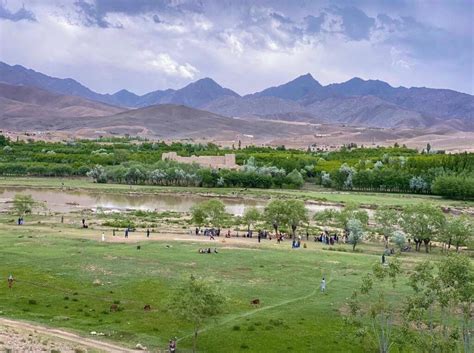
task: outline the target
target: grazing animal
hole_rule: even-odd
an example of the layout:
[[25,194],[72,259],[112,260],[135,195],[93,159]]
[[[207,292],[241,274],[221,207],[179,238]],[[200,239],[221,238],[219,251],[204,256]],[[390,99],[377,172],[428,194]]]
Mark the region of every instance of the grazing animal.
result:
[[116,304],[112,304],[110,307],[110,312],[117,312],[118,310],[118,305]]
[[260,299],[253,299],[251,302],[252,305],[260,305]]
[[151,311],[151,306],[148,304],[147,303],[144,307],[144,311]]

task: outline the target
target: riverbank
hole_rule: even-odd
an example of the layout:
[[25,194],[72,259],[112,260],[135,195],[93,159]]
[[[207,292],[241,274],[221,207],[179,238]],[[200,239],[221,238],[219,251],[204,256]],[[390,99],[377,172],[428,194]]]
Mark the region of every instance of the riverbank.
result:
[[298,190],[288,189],[253,189],[231,188],[212,188],[136,185],[112,184],[97,184],[86,178],[56,178],[2,177],[0,181],[0,187],[15,187],[46,188],[56,190],[78,191],[83,190],[105,193],[136,194],[147,194],[156,195],[163,194],[192,195],[236,199],[251,199],[264,201],[273,198],[295,198],[316,204],[339,204],[354,203],[369,208],[381,206],[390,206],[397,207],[424,202],[432,203],[441,207],[474,208],[474,201],[465,201],[444,199],[438,196],[427,195],[360,192],[341,192],[310,185]]

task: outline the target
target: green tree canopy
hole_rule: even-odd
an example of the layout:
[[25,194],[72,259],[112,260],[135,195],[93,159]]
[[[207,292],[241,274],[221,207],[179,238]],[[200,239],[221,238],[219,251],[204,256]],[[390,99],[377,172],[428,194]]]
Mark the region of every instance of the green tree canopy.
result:
[[252,226],[253,225],[260,220],[262,216],[260,211],[255,207],[248,207],[250,208],[246,208],[244,214],[242,218],[242,223],[248,226],[248,231],[250,231]]
[[193,206],[191,210],[192,216],[192,221],[200,227],[204,225],[210,225],[214,227],[221,227],[229,218],[229,214],[225,210],[225,206],[220,200],[214,199],[202,202]]
[[466,215],[451,217],[447,219],[444,231],[443,239],[448,245],[448,250],[451,245],[455,245],[457,252],[460,246],[464,246],[470,244],[474,236],[474,223],[470,217]]
[[399,221],[399,213],[392,208],[386,207],[382,207],[384,208],[377,209],[375,213],[375,218],[377,226],[378,231],[383,235],[385,240],[386,246],[388,246],[388,242],[389,238],[396,228]]
[[183,284],[173,296],[170,308],[173,313],[180,318],[190,323],[193,327],[193,352],[197,352],[197,342],[199,330],[206,321],[216,316],[222,312],[225,302],[225,297],[209,283],[201,279],[196,278],[191,275],[190,279]]
[[37,205],[36,202],[31,195],[27,195],[17,194],[14,197],[12,207],[12,211],[21,218],[27,214],[31,214],[35,206]]
[[281,200],[274,199],[267,204],[264,210],[264,218],[266,222],[272,226],[277,234],[280,227],[287,223],[287,208],[285,204],[285,201]]
[[349,243],[353,245],[353,250],[355,250],[357,244],[361,242],[365,236],[365,233],[364,228],[360,220],[356,219],[350,219],[347,223],[347,229],[349,233],[348,240]]
[[292,199],[285,202],[285,206],[287,210],[286,215],[286,221],[289,228],[292,232],[292,237],[294,241],[296,234],[296,229],[302,224],[308,222],[308,217],[307,210],[303,201],[299,200]]
[[401,226],[406,233],[412,237],[416,244],[416,250],[419,251],[422,242],[424,243],[426,252],[429,252],[429,243],[439,235],[444,228],[445,220],[445,216],[439,208],[428,203],[418,203],[420,204],[409,205],[404,208],[402,214]]

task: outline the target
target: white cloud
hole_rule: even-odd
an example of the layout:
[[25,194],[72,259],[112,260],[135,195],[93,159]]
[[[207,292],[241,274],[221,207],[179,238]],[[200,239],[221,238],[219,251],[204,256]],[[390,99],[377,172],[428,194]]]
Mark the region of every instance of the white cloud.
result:
[[[442,19],[440,27],[424,22],[426,6],[408,6],[399,11],[371,2],[370,12],[355,8],[341,8],[315,2],[292,2],[280,0],[238,1],[224,7],[220,1],[196,2],[192,0],[165,2],[142,0],[138,2],[120,2],[101,0],[101,6],[84,7],[82,13],[77,13],[73,1],[51,0],[25,0],[25,7],[34,14],[38,22],[0,20],[0,32],[15,40],[0,40],[0,59],[12,64],[21,64],[54,76],[74,78],[100,92],[112,92],[124,88],[140,93],[160,89],[181,87],[193,80],[207,76],[241,93],[247,93],[290,80],[299,75],[308,72],[324,84],[346,80],[355,76],[385,80],[395,85],[443,86],[473,93],[472,80],[473,43],[466,35],[466,22],[464,18],[459,21],[462,25],[443,25],[449,19]],[[21,0],[9,0],[9,9],[16,10],[21,5]],[[81,20],[85,9],[89,20],[87,28]],[[457,4],[454,11],[459,17],[464,15]],[[92,0],[87,0],[86,4],[94,4]]]
[[149,65],[153,68],[157,69],[162,72],[172,76],[177,76],[189,79],[193,79],[199,71],[194,67],[188,63],[181,65],[171,58],[169,54],[162,53],[155,56],[155,58],[148,61]]

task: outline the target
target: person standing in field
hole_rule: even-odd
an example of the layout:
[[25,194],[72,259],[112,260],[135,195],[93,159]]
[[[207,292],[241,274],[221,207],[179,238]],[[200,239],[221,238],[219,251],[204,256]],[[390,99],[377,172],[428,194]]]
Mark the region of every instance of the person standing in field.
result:
[[321,281],[321,285],[320,286],[321,292],[325,292],[326,288],[326,281],[324,277],[323,277]]
[[128,238],[128,233],[129,231],[127,227],[125,230],[125,238]]
[[147,229],[146,235],[148,239],[150,235],[150,229]]
[[101,236],[102,242],[105,242],[105,234],[103,231]]
[[8,281],[8,287],[11,289],[13,285],[14,279],[12,274],[10,274],[7,281]]

